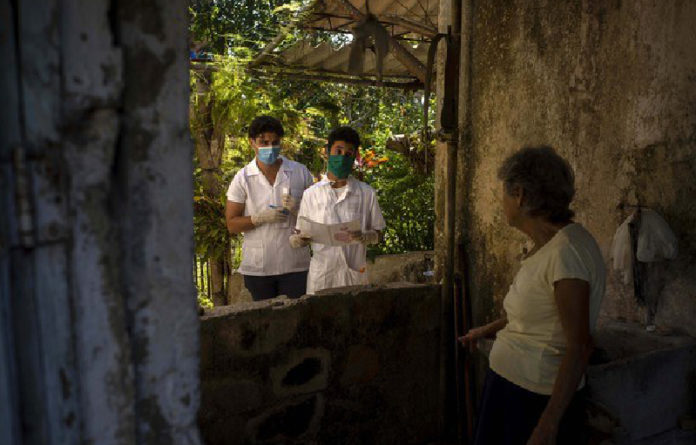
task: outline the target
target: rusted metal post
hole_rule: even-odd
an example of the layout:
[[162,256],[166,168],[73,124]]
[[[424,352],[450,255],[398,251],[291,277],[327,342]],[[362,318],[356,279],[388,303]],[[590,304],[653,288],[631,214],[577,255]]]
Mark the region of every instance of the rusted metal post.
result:
[[[458,397],[455,391],[454,401],[451,393],[452,387],[451,383],[453,379],[457,389],[458,369],[451,366],[456,352],[455,306],[454,277],[456,186],[456,171],[458,147],[458,98],[459,76],[459,50],[458,35],[454,31],[458,26],[458,20],[452,20],[453,26],[448,26],[447,49],[445,67],[445,81],[440,123],[439,139],[446,144],[446,165],[445,172],[446,182],[444,224],[445,246],[441,301],[441,361],[440,376],[441,410],[440,414],[441,430],[444,439],[453,432],[447,430],[447,426],[459,422]],[[458,0],[453,0],[452,18],[458,17]]]
[[208,258],[205,261],[206,274],[207,282],[207,293],[208,299],[212,301],[211,281],[211,277],[210,262]]
[[[467,244],[468,198],[470,193],[467,189],[469,182],[467,175],[469,158],[468,154],[471,150],[471,58],[473,21],[472,8],[472,0],[460,0],[460,36],[458,121],[459,139],[457,161],[457,177],[455,212],[455,239],[456,247],[454,261],[454,275],[459,278],[460,284],[458,294],[459,306],[456,310],[459,321],[457,336],[464,335],[473,325],[471,294],[469,290],[470,277]],[[466,350],[457,345],[457,363],[459,367],[457,377],[463,380],[458,391],[460,411],[463,410],[466,417],[466,443],[470,443],[473,438],[474,422],[474,398],[475,394],[473,356],[473,349]],[[460,419],[458,423],[462,424],[464,419]]]

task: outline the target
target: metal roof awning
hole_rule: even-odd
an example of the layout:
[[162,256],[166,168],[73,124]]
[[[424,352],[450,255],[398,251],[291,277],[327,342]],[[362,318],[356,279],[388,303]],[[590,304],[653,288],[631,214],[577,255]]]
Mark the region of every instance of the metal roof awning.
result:
[[[278,50],[290,30],[286,30],[269,43],[250,64],[249,68],[256,71],[299,78],[344,83],[370,84],[409,89],[423,88],[426,76],[427,54],[431,39],[437,34],[438,0],[318,0],[311,3],[294,26],[304,31],[303,38],[287,48]],[[371,13],[389,33],[389,51],[383,60],[382,81],[378,81],[375,51],[365,51],[363,74],[349,73],[348,66],[351,37],[341,39],[341,35],[351,34],[352,27],[364,20]],[[325,33],[336,38],[316,44],[316,33]]]

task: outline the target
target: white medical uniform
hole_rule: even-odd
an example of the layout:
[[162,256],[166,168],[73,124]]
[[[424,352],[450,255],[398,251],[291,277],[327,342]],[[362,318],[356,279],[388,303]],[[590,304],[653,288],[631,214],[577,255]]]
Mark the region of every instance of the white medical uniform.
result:
[[[374,189],[368,185],[349,176],[346,186],[334,190],[326,179],[305,190],[300,208],[299,215],[316,222],[326,224],[345,223],[355,220],[361,221],[361,230],[384,230],[385,224]],[[312,243],[313,254],[308,274],[307,293],[312,294],[322,289],[353,285],[367,284],[366,261],[366,246],[360,243],[343,246],[330,246],[322,244]]]
[[[278,275],[308,270],[310,259],[309,247],[295,249],[290,246],[289,239],[296,224],[296,218],[292,213],[284,223],[267,223],[243,233],[242,261],[238,271],[241,275],[262,276]],[[280,156],[283,161],[276,176],[275,184],[271,185],[265,176],[259,169],[255,158],[236,174],[227,191],[227,197],[229,201],[245,205],[244,216],[252,215],[268,209],[272,205],[282,206],[283,189],[287,189],[292,196],[298,200],[302,199],[304,192],[313,182],[313,177],[307,168],[301,164]]]

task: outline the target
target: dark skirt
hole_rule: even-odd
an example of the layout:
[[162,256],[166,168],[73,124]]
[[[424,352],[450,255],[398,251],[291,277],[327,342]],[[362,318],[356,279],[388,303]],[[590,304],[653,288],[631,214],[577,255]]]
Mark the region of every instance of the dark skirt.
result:
[[[479,408],[473,444],[478,445],[525,445],[530,437],[537,424],[539,419],[551,396],[534,393],[510,382],[489,369],[486,378]],[[587,443],[587,430],[585,424],[584,389],[576,393],[560,423],[557,444],[578,445]]]

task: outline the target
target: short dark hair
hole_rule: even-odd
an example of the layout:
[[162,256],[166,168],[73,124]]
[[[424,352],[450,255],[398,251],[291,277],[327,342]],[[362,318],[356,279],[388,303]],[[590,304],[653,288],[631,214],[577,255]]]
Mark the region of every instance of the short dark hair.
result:
[[522,148],[505,159],[498,171],[498,178],[503,181],[506,193],[510,193],[516,185],[524,190],[524,201],[523,208],[532,216],[541,216],[552,222],[569,222],[575,213],[568,208],[575,194],[574,173],[568,162],[563,158],[550,146],[535,146]]
[[263,115],[255,117],[249,126],[248,133],[249,138],[256,139],[260,135],[267,132],[271,132],[276,134],[280,137],[283,137],[284,131],[282,124],[278,119],[270,116]]
[[356,130],[348,126],[343,126],[335,129],[331,131],[328,138],[327,149],[327,153],[330,153],[330,149],[336,141],[343,141],[352,144],[356,150],[357,150],[361,143],[359,135]]

